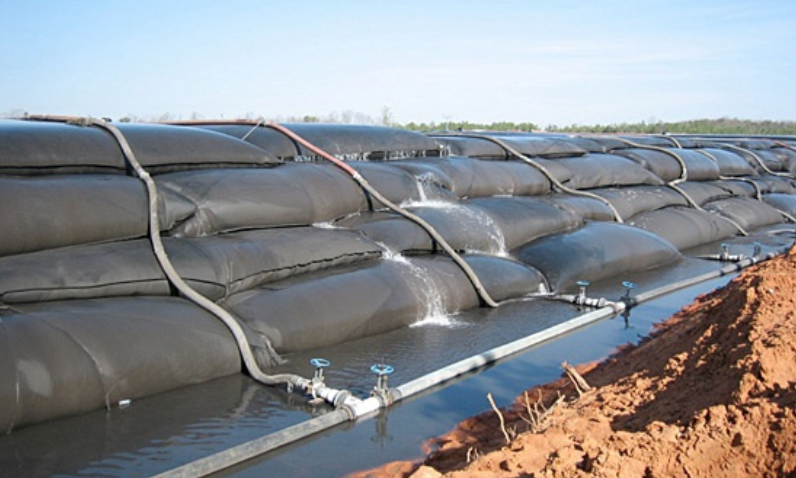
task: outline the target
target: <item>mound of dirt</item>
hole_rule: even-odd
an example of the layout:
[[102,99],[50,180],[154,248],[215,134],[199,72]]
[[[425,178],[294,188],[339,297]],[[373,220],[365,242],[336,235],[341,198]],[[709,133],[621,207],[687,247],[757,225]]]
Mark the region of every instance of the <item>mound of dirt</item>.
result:
[[356,475],[362,477],[521,477],[641,477],[796,476],[796,246],[789,254],[750,268],[723,288],[703,296],[665,322],[639,346],[622,350],[605,362],[577,368],[592,388],[580,394],[567,378],[536,388],[519,397],[511,409],[500,411],[505,423],[502,428],[498,414],[492,411],[462,422],[455,430],[428,443],[430,453],[423,463],[394,463]]

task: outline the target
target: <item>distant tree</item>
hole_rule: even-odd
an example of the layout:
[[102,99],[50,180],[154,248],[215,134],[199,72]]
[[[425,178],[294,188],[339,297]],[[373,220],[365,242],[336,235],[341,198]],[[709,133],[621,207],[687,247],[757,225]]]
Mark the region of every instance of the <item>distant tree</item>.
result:
[[158,122],[167,122],[174,121],[179,119],[179,117],[169,112],[165,112],[158,116],[155,121]]
[[416,123],[412,122],[402,126],[395,124],[394,126],[402,127],[409,130],[426,132],[443,130],[452,131],[494,131],[517,132],[529,132],[539,129],[534,123],[528,122],[517,123],[504,121],[492,123],[477,123],[466,121],[447,121],[443,124],[438,124],[434,122],[426,123]]
[[29,115],[24,109],[18,108],[14,109],[10,110],[0,113],[0,118],[22,118]]
[[716,119],[699,119],[674,122],[665,122],[658,120],[648,123],[644,121],[637,123],[625,123],[606,125],[586,125],[574,124],[562,127],[555,125],[549,125],[546,130],[557,132],[635,133],[660,134],[665,132],[672,133],[699,134],[730,134],[753,135],[796,135],[796,121],[774,121],[768,120],[758,121],[724,117]]
[[383,126],[394,126],[394,120],[393,115],[389,107],[385,105],[382,107],[380,116],[379,120],[379,124]]

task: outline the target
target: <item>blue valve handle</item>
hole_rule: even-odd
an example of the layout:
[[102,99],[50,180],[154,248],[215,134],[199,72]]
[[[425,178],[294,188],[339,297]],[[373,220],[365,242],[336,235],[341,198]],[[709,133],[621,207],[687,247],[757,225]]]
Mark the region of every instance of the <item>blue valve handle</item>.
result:
[[316,368],[324,368],[328,367],[332,364],[329,360],[322,358],[312,358],[310,361],[311,365]]
[[370,369],[373,373],[380,375],[388,375],[394,373],[394,367],[389,365],[383,364],[373,364]]

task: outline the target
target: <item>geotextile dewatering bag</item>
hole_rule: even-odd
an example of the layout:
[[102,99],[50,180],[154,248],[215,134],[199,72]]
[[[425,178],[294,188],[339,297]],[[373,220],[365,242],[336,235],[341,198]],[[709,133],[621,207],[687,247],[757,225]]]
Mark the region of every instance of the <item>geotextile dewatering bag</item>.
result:
[[738,231],[737,227],[719,215],[696,209],[678,206],[673,206],[661,209],[643,212],[628,219],[627,224],[651,232],[668,241],[681,251],[734,236]]
[[[600,280],[678,263],[684,250],[783,224],[796,214],[796,180],[782,171],[796,169],[796,154],[768,139],[699,138],[587,136],[539,133],[427,134],[373,126],[294,124],[287,127],[346,164],[332,165],[306,146],[262,122],[177,125],[113,123],[155,185],[156,202],[108,126],[85,126],[92,121],[0,120],[0,430],[7,431],[26,425],[117,405],[126,401],[244,371],[239,346],[221,319],[189,301],[180,281],[225,311],[239,325],[260,366],[268,373],[273,352],[306,351],[408,326],[427,317],[464,311],[490,303],[473,285],[480,282],[495,302],[518,298],[541,291],[574,291],[578,280]],[[401,212],[387,209],[387,201],[396,204],[434,228],[431,232]],[[457,251],[478,281],[443,250]],[[355,179],[360,176],[386,199],[384,204]],[[181,280],[166,280],[169,264]],[[162,242],[161,262],[154,253]]]
[[[96,127],[61,122],[8,120],[0,120],[0,174],[17,175],[29,175],[79,173],[107,173],[126,174],[130,169],[117,142],[108,132]],[[140,163],[149,171],[155,173],[185,169],[194,169],[206,167],[219,167],[266,166],[280,163],[277,159],[261,149],[229,136],[196,128],[151,124],[138,124],[120,123],[113,125],[123,133]]]
[[348,176],[340,170],[325,164],[288,163],[274,168],[249,169],[245,168],[187,171],[164,174],[156,178],[159,187],[175,196],[191,202],[195,208],[195,214],[176,225],[170,232],[175,235],[193,237],[245,229],[293,226],[304,226],[330,221],[364,210],[368,207],[365,195],[359,186]]
[[[266,337],[278,352],[287,352],[315,348],[384,332],[419,321],[429,313],[430,291],[436,292],[442,313],[452,313],[478,306],[479,300],[471,284],[461,270],[448,259],[439,257],[415,257],[410,259],[386,260],[373,261],[366,266],[319,273],[291,279],[266,287],[254,289],[230,297],[224,304],[250,326],[252,330]],[[472,256],[465,258],[478,274],[485,278],[484,286],[496,300],[520,297],[537,291],[544,280],[537,270],[509,259],[483,256]]]
[[[219,300],[237,292],[293,276],[382,257],[383,248],[353,231],[326,229],[311,227],[297,227],[247,231],[199,238],[163,238],[165,249],[178,274],[193,288],[212,300]],[[144,295],[170,295],[174,293],[154,255],[150,242],[145,239],[69,247],[0,258],[0,302],[10,304],[59,300]]]
[[[0,256],[22,253],[75,245],[106,242],[143,237],[148,233],[148,201],[144,185],[136,179],[121,175],[97,174],[72,174],[28,177],[0,176],[0,237]],[[168,230],[192,216],[196,210],[193,204],[182,197],[171,195],[165,190],[159,200],[161,230]]]
[[556,234],[539,239],[512,252],[519,260],[532,266],[543,273],[554,291],[570,291],[577,290],[576,282],[580,280],[595,281],[628,272],[641,271],[675,263],[683,258],[672,244],[649,232],[633,227],[617,224],[594,222],[572,232]]
[[207,312],[182,299],[167,297],[123,297],[80,301],[51,302],[17,307],[17,311],[0,316],[0,430],[8,431],[19,426],[116,405],[122,400],[133,399],[239,372],[241,368],[238,350],[231,335],[224,325]]

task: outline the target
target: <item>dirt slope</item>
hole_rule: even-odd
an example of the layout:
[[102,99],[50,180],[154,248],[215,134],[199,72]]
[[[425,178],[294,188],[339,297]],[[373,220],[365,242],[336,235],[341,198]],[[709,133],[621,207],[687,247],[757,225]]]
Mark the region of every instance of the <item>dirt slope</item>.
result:
[[[489,412],[462,422],[455,430],[428,443],[430,453],[423,463],[394,463],[355,475],[360,477],[411,476],[416,478],[444,476],[457,477],[651,477],[796,476],[796,251],[749,269],[722,289],[701,297],[658,327],[656,332],[639,346],[623,350],[604,363],[578,368],[592,388],[579,396],[567,378],[527,392],[529,399],[519,396],[512,410],[502,410],[510,440],[508,445],[496,412]],[[531,434],[530,417],[545,409],[533,407],[541,395],[545,408],[558,399],[560,393],[564,395]]]

